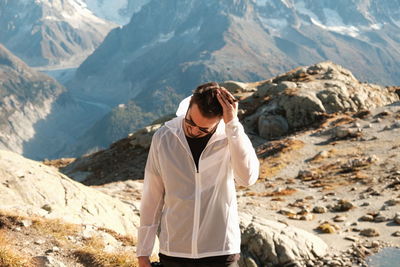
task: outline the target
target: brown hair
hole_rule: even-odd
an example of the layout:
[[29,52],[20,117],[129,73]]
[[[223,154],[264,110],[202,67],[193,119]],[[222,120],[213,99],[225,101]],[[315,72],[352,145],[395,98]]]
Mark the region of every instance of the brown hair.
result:
[[191,97],[189,108],[193,104],[197,104],[201,113],[204,117],[211,118],[219,117],[223,115],[223,111],[222,107],[217,98],[217,91],[220,87],[219,83],[214,82],[210,82],[198,86],[194,92],[192,98]]

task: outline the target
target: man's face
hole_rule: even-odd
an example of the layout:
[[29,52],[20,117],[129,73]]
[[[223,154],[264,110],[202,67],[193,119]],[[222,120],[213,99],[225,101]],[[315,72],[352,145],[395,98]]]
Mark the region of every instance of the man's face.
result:
[[184,127],[185,133],[188,137],[195,138],[203,137],[214,132],[217,127],[219,122],[221,118],[219,117],[211,118],[207,118],[202,115],[199,109],[197,104],[192,104],[188,110],[185,117],[184,123]]

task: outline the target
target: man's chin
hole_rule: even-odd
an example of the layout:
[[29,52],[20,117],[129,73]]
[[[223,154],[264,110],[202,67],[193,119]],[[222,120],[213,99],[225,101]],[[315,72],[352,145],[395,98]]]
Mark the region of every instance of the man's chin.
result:
[[189,132],[187,134],[188,137],[193,138],[197,138],[204,137],[204,135],[200,134],[202,133],[198,134],[193,134]]

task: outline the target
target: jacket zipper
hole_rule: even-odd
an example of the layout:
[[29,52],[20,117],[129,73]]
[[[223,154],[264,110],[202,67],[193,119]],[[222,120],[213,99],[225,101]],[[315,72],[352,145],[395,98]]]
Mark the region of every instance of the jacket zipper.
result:
[[198,254],[198,239],[199,225],[200,217],[201,199],[200,197],[201,193],[200,172],[199,173],[201,158],[203,154],[203,153],[207,148],[209,146],[219,140],[214,140],[210,143],[207,144],[200,155],[199,160],[198,168],[197,168],[193,158],[193,156],[190,150],[186,149],[185,145],[179,137],[180,136],[176,135],[178,139],[182,144],[192,160],[195,172],[195,196],[194,217],[192,235],[192,256],[197,258]]
[[201,197],[201,190],[200,171],[200,166],[201,160],[203,153],[207,148],[210,145],[215,142],[214,140],[212,143],[208,143],[201,153],[199,158],[198,169],[196,167],[193,157],[190,152],[190,154],[196,171],[195,174],[195,197],[194,218],[193,226],[192,243],[192,254],[194,257],[198,257],[198,236],[200,219]]

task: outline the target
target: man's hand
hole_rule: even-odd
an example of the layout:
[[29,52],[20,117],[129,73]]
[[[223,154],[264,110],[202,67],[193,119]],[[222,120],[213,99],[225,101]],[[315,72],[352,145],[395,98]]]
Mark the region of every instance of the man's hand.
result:
[[151,267],[151,263],[150,262],[149,257],[145,256],[140,256],[139,258],[138,256],[139,267]]
[[218,89],[217,94],[217,98],[223,109],[223,117],[225,124],[237,117],[238,109],[238,102],[232,94],[226,89],[222,87]]

